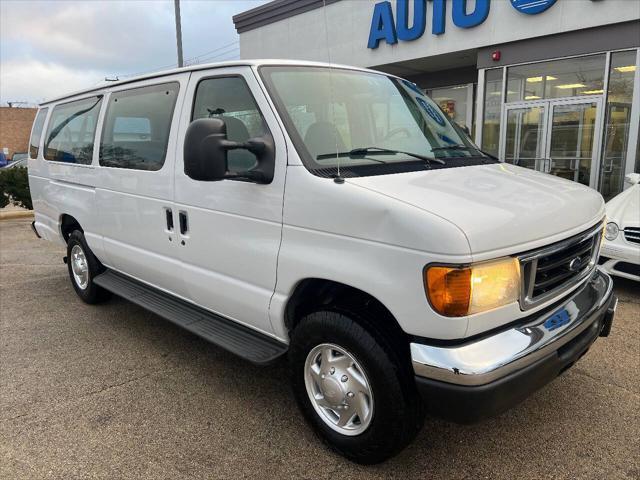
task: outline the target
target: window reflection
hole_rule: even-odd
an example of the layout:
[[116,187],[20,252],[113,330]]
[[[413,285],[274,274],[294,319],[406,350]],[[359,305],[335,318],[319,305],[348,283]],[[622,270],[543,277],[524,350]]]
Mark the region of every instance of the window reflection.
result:
[[483,150],[498,157],[499,149],[500,124],[502,85],[502,79],[503,71],[500,67],[500,69],[487,70],[485,77],[484,117],[483,121],[482,138],[482,146]]
[[507,102],[536,100],[589,95],[603,95],[604,75],[606,57],[604,54],[517,66],[508,68],[507,91]]
[[612,53],[605,119],[604,145],[601,165],[600,190],[606,200],[611,198],[623,190],[626,159],[631,119],[631,110],[636,64],[636,51],[626,51]]
[[429,92],[429,95],[451,119],[455,121],[460,127],[465,128],[470,132],[471,126],[468,121],[468,117],[469,109],[473,106],[468,104],[469,90],[473,86],[469,85],[454,86],[456,87],[438,88],[433,89]]
[[35,120],[29,146],[29,154],[30,158],[37,158],[39,151],[39,147],[45,120],[49,108],[42,108],[38,113]]
[[172,118],[179,88],[179,83],[169,83],[114,92],[109,100],[109,106],[105,117],[100,148],[100,166],[155,171],[161,169],[165,160]]
[[95,129],[102,99],[102,96],[98,96],[58,105],[54,108],[49,123],[44,150],[44,159],[70,163],[85,164],[91,164],[93,152]]

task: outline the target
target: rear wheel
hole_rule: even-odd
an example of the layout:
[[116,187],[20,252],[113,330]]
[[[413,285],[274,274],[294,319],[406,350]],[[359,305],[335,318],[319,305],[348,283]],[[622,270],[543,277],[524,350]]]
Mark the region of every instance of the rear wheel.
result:
[[75,291],[84,302],[91,304],[95,304],[104,301],[110,297],[110,293],[97,285],[93,281],[94,277],[103,271],[104,269],[89,248],[83,234],[80,230],[75,230],[70,235],[67,244],[67,263],[70,279]]
[[395,353],[388,339],[367,329],[362,321],[355,315],[330,311],[318,311],[303,318],[292,334],[289,354],[293,387],[298,404],[305,417],[323,440],[334,450],[353,461],[364,464],[379,463],[400,452],[415,436],[422,425],[423,415],[413,376]]

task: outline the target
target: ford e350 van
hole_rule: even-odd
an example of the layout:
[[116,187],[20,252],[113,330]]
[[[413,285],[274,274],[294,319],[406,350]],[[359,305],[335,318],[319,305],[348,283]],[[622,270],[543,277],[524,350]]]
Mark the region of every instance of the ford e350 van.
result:
[[605,218],[602,196],[577,183],[501,162],[483,152],[412,82],[378,72],[325,64],[282,61],[242,61],[180,69],[105,85],[44,103],[36,116],[30,142],[29,178],[35,211],[34,230],[40,237],[66,245],[69,278],[80,299],[93,304],[117,294],[254,363],[266,364],[286,355],[290,364],[291,384],[303,415],[333,449],[358,463],[376,463],[396,454],[416,436],[426,413],[465,423],[503,412],[558,376],[577,361],[598,337],[609,334],[616,305],[610,277],[597,268]]

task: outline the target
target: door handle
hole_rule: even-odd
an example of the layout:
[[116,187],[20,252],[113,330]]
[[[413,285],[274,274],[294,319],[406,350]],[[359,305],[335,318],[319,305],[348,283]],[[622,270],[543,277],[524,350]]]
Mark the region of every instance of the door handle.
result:
[[611,157],[611,161],[604,165],[606,166],[603,169],[603,173],[612,173],[614,168],[614,163],[615,159]]
[[188,232],[188,222],[187,213],[183,211],[179,211],[179,220],[180,232],[183,236],[184,235]]
[[174,228],[174,224],[173,220],[172,209],[166,207],[165,212],[167,229],[168,231],[173,232]]

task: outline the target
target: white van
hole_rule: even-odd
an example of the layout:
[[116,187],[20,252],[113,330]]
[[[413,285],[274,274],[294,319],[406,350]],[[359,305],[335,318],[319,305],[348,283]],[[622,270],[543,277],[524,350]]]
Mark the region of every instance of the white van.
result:
[[113,292],[254,363],[265,364],[287,354],[294,392],[304,416],[330,446],[355,462],[376,463],[396,454],[411,441],[422,425],[424,412],[461,422],[472,422],[504,411],[555,378],[581,357],[598,337],[609,333],[616,305],[610,277],[596,268],[604,224],[604,202],[598,193],[580,184],[501,162],[481,152],[415,84],[380,72],[327,64],[281,61],[243,61],[185,68],[110,84],[41,104],[30,139],[29,178],[35,211],[34,231],[41,237],[67,245],[68,272],[75,291],[86,303],[99,303]]

